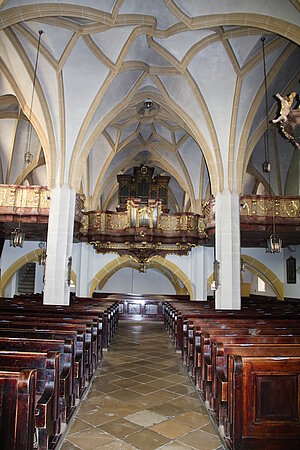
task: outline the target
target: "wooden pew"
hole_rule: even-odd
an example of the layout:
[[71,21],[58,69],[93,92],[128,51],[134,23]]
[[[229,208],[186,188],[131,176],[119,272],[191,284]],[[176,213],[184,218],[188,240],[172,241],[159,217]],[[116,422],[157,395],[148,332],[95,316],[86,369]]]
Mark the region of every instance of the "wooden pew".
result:
[[286,326],[282,326],[282,321],[275,320],[269,321],[258,320],[251,318],[250,319],[240,318],[233,319],[224,318],[222,321],[218,320],[196,319],[187,322],[187,343],[183,353],[185,363],[192,377],[197,380],[197,370],[201,365],[200,361],[202,348],[201,337],[205,332],[209,332],[209,334],[223,335],[225,332],[233,334],[235,333],[249,335],[280,334],[287,334],[300,335],[300,321],[290,320]]
[[256,450],[260,449],[275,450],[283,449],[296,450],[300,449],[300,410],[299,406],[300,390],[299,378],[300,374],[300,357],[246,357],[235,355],[230,355],[228,365],[228,414],[225,425],[225,438],[228,446],[233,449],[250,450]]
[[13,322],[20,322],[23,324],[36,323],[38,328],[64,329],[76,329],[79,334],[83,336],[85,352],[85,367],[87,380],[91,377],[95,370],[98,364],[99,344],[99,340],[101,343],[101,338],[98,334],[98,324],[94,322],[94,318],[85,316],[81,317],[74,317],[65,316],[60,313],[53,313],[47,309],[47,315],[38,309],[37,311],[32,308],[24,309],[16,314],[13,308],[5,309],[0,316],[0,327]]
[[23,338],[32,339],[55,340],[62,340],[66,343],[70,340],[72,347],[74,344],[74,364],[73,371],[75,384],[73,387],[73,397],[79,399],[81,393],[84,392],[85,387],[84,364],[84,353],[82,349],[82,342],[79,346],[77,340],[78,336],[76,331],[54,330],[41,330],[18,328],[0,328],[0,337],[9,337],[22,339]]
[[246,301],[242,299],[242,311],[231,311],[215,310],[213,302],[176,302],[165,302],[165,325],[174,342],[176,342],[176,348],[179,350],[184,347],[184,337],[187,331],[186,326],[187,320],[191,320],[199,318],[216,319],[243,317],[262,319],[285,319],[289,321],[291,319],[296,319],[300,320],[300,307],[282,302],[267,299]]
[[82,360],[81,368],[83,373],[80,374],[81,379],[80,384],[83,390],[90,377],[92,369],[91,370],[90,364],[92,351],[90,338],[87,338],[87,332],[85,324],[60,323],[55,321],[43,321],[30,317],[26,320],[19,317],[19,321],[16,317],[15,320],[5,319],[4,321],[0,319],[0,329],[13,329],[20,328],[30,330],[45,332],[55,332],[68,331],[76,333],[76,360]]
[[[292,418],[288,418],[288,427],[292,427],[290,435],[284,428],[285,417],[276,416],[276,420],[280,426],[267,433],[268,439],[264,435],[264,429],[255,428],[256,399],[250,404],[253,385],[247,394],[243,382],[247,374],[230,383],[230,371],[226,372],[226,360],[234,356],[242,358],[265,358],[273,361],[300,360],[300,308],[278,302],[264,300],[260,303],[254,300],[244,305],[241,311],[215,311],[212,303],[193,305],[180,303],[166,306],[165,324],[172,340],[177,346],[181,338],[183,362],[190,371],[195,383],[198,384],[207,408],[218,425],[218,417],[220,417],[219,429],[231,450],[280,450],[300,448],[299,418],[300,410],[299,390],[295,393],[297,406],[285,406],[287,411],[293,410]],[[273,396],[276,383],[272,381],[273,372],[266,361],[263,374],[267,383],[272,382]],[[299,389],[299,374],[286,370],[284,376],[276,379],[285,380],[294,376],[296,388]],[[264,412],[274,408],[270,391],[266,388],[269,398],[264,393],[262,399],[269,404],[264,407]],[[255,425],[249,422],[247,412],[252,406]],[[241,406],[241,399],[248,395],[249,404]],[[178,340],[178,323],[182,323],[182,333]],[[232,403],[230,390],[236,389],[236,396]],[[270,444],[268,438],[273,434]],[[240,435],[236,432],[240,426]],[[249,376],[249,383],[254,379]],[[229,405],[231,400],[231,410]]]
[[229,355],[236,354],[240,356],[250,356],[287,357],[296,356],[300,357],[300,338],[298,343],[289,343],[287,340],[285,343],[277,342],[281,339],[272,338],[267,342],[263,343],[256,339],[256,336],[251,342],[243,343],[227,343],[215,342],[213,346],[213,353],[212,388],[209,400],[209,408],[214,417],[214,418],[219,425],[223,425],[225,416],[227,416],[227,405],[228,383],[227,372]]
[[62,420],[65,424],[67,421],[67,417],[70,417],[75,407],[75,400],[74,359],[74,340],[47,340],[27,338],[5,337],[0,337],[0,351],[35,352],[47,352],[51,351],[60,353],[60,400],[60,411]]
[[19,371],[0,371],[0,403],[1,407],[0,422],[0,441],[2,449],[17,450],[32,450],[34,443],[34,432],[36,393],[35,394],[36,384],[36,370],[26,369]]
[[48,450],[49,441],[54,443],[59,438],[61,423],[61,418],[59,412],[59,352],[40,353],[34,352],[14,352],[0,351],[0,370],[6,370],[14,371],[24,369],[36,369],[36,394],[35,417],[35,425],[37,432],[39,450]]
[[100,346],[100,340],[103,348],[107,348],[112,337],[117,328],[118,316],[118,306],[116,302],[105,302],[103,305],[89,299],[79,298],[76,297],[73,304],[69,306],[42,305],[41,300],[26,300],[17,298],[9,299],[4,298],[0,299],[1,311],[15,312],[16,308],[19,313],[34,311],[38,314],[41,310],[46,311],[50,314],[59,314],[71,317],[76,317],[92,316],[99,321],[98,332],[102,336],[99,340],[98,346]]
[[295,334],[280,335],[274,328],[271,327],[260,331],[262,332],[258,335],[251,335],[247,328],[235,328],[223,330],[221,329],[210,329],[209,331],[204,329],[201,333],[201,338],[200,351],[197,356],[197,363],[199,368],[196,372],[196,377],[195,382],[199,389],[204,400],[209,400],[210,392],[212,381],[212,364],[213,358],[212,347],[214,342],[238,342],[242,344],[251,343],[285,342],[291,344],[300,342],[299,329],[295,330]]

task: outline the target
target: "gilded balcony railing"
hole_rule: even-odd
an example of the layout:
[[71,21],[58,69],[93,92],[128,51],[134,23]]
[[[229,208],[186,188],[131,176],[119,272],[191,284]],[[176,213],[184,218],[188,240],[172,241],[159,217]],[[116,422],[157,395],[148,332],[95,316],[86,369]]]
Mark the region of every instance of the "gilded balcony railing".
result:
[[272,197],[266,196],[253,196],[245,196],[241,197],[240,206],[240,213],[241,219],[245,217],[272,217],[274,216],[283,219],[295,219],[300,218],[300,196],[288,197],[284,197],[276,196]]
[[[22,222],[22,217],[27,216],[49,216],[49,213],[51,201],[51,192],[47,187],[41,186],[31,186],[9,185],[0,184],[0,216],[10,216],[12,217],[17,216]],[[75,221],[81,222],[84,208],[84,196],[76,193],[75,216]]]
[[[273,219],[273,213],[277,222],[296,224],[297,218],[299,221],[300,215],[300,196],[291,196],[287,197],[275,196],[267,196],[249,195],[247,196],[241,196],[240,201],[240,217],[241,223],[250,222],[254,223],[256,222],[261,224],[265,221],[267,225]],[[215,199],[213,198],[207,202],[203,202],[202,207],[205,218],[204,217],[205,225],[205,229],[207,230],[215,227]]]
[[[155,208],[152,204],[137,210],[143,213],[141,217],[133,215],[130,208],[124,212],[96,211],[84,212],[84,196],[77,194],[76,199],[75,215],[76,231],[78,238],[84,241],[106,240],[123,241],[127,236],[129,241],[174,242],[188,242],[196,245],[203,242],[214,233],[215,221],[215,202],[214,198],[202,205],[203,215],[191,213],[162,213],[160,208]],[[240,213],[241,229],[246,227],[250,230],[255,230],[255,226],[270,226],[274,215],[277,224],[283,227],[287,225],[300,227],[300,196],[279,197],[248,195],[240,197]],[[40,215],[40,222],[47,222],[51,203],[51,192],[47,187],[37,186],[2,185],[0,187],[0,222],[7,222],[26,221],[35,223]],[[25,216],[32,216],[32,220],[27,220]],[[133,216],[136,217],[136,222],[132,221]],[[136,208],[135,202],[131,207]],[[135,222],[137,226],[133,226]]]
[[8,185],[0,185],[0,214],[25,215],[35,215],[39,214],[44,215],[49,215],[50,201],[50,192],[46,187],[38,186],[30,186]]
[[[130,224],[127,212],[99,212],[96,211],[83,214],[82,226],[81,230],[82,234],[93,233],[100,233],[104,234],[114,232],[123,232],[134,227],[130,227]],[[157,227],[148,227],[157,230],[157,232],[164,232],[168,233],[179,232],[194,233],[196,234],[201,233],[205,233],[205,226],[204,217],[197,214],[189,213],[180,213],[170,214],[162,213],[157,221]],[[145,227],[136,227],[137,228],[147,228]]]

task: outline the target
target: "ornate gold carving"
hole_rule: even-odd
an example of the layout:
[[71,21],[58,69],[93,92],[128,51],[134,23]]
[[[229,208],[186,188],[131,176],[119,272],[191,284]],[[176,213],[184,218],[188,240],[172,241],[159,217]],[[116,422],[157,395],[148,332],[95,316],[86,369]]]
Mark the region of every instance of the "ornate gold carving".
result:
[[76,194],[75,209],[75,219],[79,221],[82,221],[84,209],[85,195],[81,194]]
[[93,241],[89,243],[93,246],[97,253],[114,253],[123,254],[125,253],[130,255],[140,263],[145,263],[149,262],[152,258],[158,254],[161,256],[165,256],[167,254],[175,254],[184,255],[188,254],[192,247],[196,247],[194,244],[186,243],[165,244],[160,242],[153,243],[145,241],[141,242],[125,242],[115,243],[108,241],[104,242],[100,241]]
[[31,208],[33,213],[40,212],[40,209],[50,209],[50,192],[47,188],[38,186],[22,186],[4,185],[0,185],[0,207],[8,208],[8,210],[12,210],[12,212],[20,214],[26,209]]
[[285,217],[292,218],[296,218],[300,216],[300,197],[295,197],[291,198],[285,197],[267,197],[263,196],[261,197],[243,196],[241,199],[240,216],[272,217],[273,211],[273,205],[274,207],[274,214],[279,217],[283,218]]

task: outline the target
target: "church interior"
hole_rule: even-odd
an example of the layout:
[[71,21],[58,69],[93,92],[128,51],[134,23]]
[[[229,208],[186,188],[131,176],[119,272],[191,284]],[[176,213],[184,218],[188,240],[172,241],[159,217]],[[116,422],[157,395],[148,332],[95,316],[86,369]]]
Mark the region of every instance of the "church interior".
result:
[[275,450],[300,448],[300,69],[300,0],[150,0],[0,0],[0,437],[4,450],[60,450],[132,449]]

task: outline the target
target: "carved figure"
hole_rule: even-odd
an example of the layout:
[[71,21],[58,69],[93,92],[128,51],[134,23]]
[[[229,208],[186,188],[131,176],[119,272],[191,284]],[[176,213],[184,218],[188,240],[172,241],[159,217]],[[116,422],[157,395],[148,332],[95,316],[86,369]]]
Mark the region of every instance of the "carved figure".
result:
[[280,99],[281,103],[281,105],[280,116],[276,119],[272,120],[273,123],[283,122],[287,122],[287,117],[290,113],[293,101],[297,93],[293,92],[288,96],[283,97],[278,93],[277,92],[276,97]]

